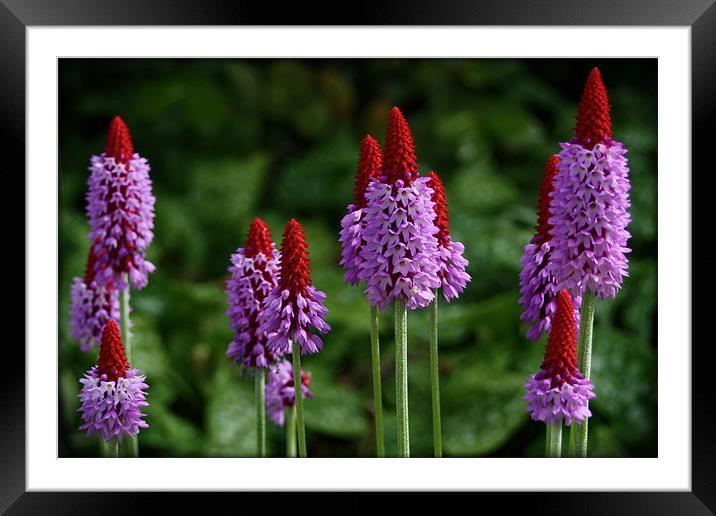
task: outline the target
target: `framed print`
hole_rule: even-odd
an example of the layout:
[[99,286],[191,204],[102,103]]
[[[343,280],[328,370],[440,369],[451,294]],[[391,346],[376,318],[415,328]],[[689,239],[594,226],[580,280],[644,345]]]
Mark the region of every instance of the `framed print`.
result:
[[692,291],[692,224],[705,224],[691,214],[692,172],[714,129],[712,108],[715,6],[695,1],[680,6],[606,3],[530,5],[428,6],[400,17],[314,18],[307,25],[222,3],[201,9],[186,4],[169,15],[161,1],[141,8],[142,17],[107,4],[80,2],[60,11],[38,2],[3,2],[4,128],[11,170],[25,170],[25,348],[7,345],[7,390],[3,400],[3,509],[15,514],[84,510],[83,495],[93,492],[93,512],[149,508],[162,491],[530,491],[506,503],[596,508],[600,511],[707,514],[714,508],[711,392],[705,347],[692,338]]

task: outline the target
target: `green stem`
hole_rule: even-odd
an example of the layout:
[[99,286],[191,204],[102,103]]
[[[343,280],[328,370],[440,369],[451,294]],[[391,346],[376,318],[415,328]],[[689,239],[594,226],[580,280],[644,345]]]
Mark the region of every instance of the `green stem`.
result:
[[296,412],[299,456],[303,458],[307,457],[306,441],[304,421],[303,396],[302,392],[300,346],[297,342],[293,342],[292,349],[293,366]]
[[396,299],[394,303],[395,305],[395,333],[396,361],[395,371],[396,377],[397,430],[398,444],[398,456],[402,458],[410,457],[409,428],[408,401],[408,369],[407,346],[407,313],[405,305],[405,301]]
[[[123,346],[125,350],[125,354],[128,362],[132,365],[132,353],[131,338],[129,330],[130,322],[129,312],[130,312],[129,302],[130,290],[129,276],[126,272],[124,279],[127,285],[126,289],[120,292],[120,327]],[[139,457],[138,446],[138,435],[133,438],[128,439],[129,457]]]
[[265,398],[265,391],[266,369],[262,368],[258,368],[255,374],[255,394],[256,412],[257,434],[257,452],[259,457],[266,457],[266,421]]
[[102,452],[104,457],[109,458],[119,458],[119,443],[117,438],[114,438],[109,441],[105,441],[100,438],[102,446]]
[[[586,379],[590,379],[593,333],[594,310],[595,296],[591,291],[587,291],[583,296],[580,312],[580,325],[578,349],[577,348],[578,363],[580,370]],[[570,456],[575,457],[587,457],[588,433],[588,421],[585,417],[583,424],[572,423],[570,432],[569,447]]]
[[370,311],[370,327],[371,349],[372,376],[374,403],[375,430],[376,436],[376,449],[378,457],[385,457],[385,450],[382,403],[381,368],[380,358],[379,329],[378,325],[379,321],[378,310],[377,306],[371,306]]
[[435,457],[442,457],[442,445],[441,422],[439,374],[438,341],[438,290],[434,291],[434,299],[431,304],[429,320],[430,320],[430,358],[431,380],[432,404],[433,433],[434,453]]
[[546,425],[547,427],[547,457],[552,458],[557,458],[561,457],[562,426],[562,420],[560,416],[559,421],[555,423]]
[[295,405],[289,409],[288,414],[286,430],[286,453],[287,457],[294,458],[296,457],[296,446],[297,442],[296,435],[296,410]]

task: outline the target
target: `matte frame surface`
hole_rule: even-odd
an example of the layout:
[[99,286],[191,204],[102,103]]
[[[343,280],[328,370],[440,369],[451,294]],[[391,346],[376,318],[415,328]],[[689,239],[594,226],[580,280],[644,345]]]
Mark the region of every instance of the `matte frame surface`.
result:
[[[517,0],[470,2],[412,2],[408,10],[396,3],[374,6],[363,4],[347,9],[336,4],[335,12],[323,9],[313,12],[305,5],[279,9],[269,6],[218,0],[199,2],[124,0],[121,4],[105,0],[77,0],[61,2],[50,0],[0,0],[0,57],[3,73],[0,97],[6,176],[18,180],[25,163],[25,114],[25,27],[36,25],[280,25],[301,23],[312,25],[571,25],[690,26],[692,30],[692,170],[703,168],[705,177],[713,177],[713,159],[708,159],[716,130],[713,94],[716,90],[716,9],[713,0],[687,0],[679,2],[668,0],[625,0],[525,2]],[[711,342],[692,347],[692,493],[544,493],[488,495],[503,506],[527,506],[531,512],[553,512],[558,510],[583,508],[584,512],[612,514],[712,514],[716,507],[716,417],[712,409],[714,389],[708,352]],[[25,356],[23,348],[6,337],[4,349],[3,394],[0,398],[0,457],[2,468],[0,487],[0,510],[13,514],[107,514],[117,512],[151,512],[154,506],[167,510],[174,504],[187,502],[188,495],[143,493],[130,496],[123,493],[25,493]],[[693,217],[692,236],[713,231],[713,227]],[[214,506],[222,501],[236,504],[235,494],[211,494]],[[695,300],[679,300],[692,305],[698,321],[707,313]],[[697,254],[692,254],[694,270],[703,270]],[[703,186],[697,192],[708,191]],[[23,180],[20,187],[25,192]]]

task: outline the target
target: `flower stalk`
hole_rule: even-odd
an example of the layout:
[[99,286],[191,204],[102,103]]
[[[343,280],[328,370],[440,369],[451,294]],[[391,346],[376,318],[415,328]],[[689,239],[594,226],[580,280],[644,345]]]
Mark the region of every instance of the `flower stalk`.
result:
[[289,408],[288,419],[286,426],[286,456],[290,458],[295,458],[297,453],[296,447],[297,443],[296,430],[296,409],[295,405]]
[[377,306],[370,306],[370,327],[371,349],[372,375],[376,440],[376,452],[378,457],[385,457],[385,449],[383,419],[382,398],[381,373],[380,349],[379,338],[379,327],[378,310]]
[[406,302],[401,299],[394,300],[395,310],[395,338],[396,356],[395,360],[396,366],[396,395],[398,456],[402,458],[410,457],[409,428],[408,399],[408,367],[407,344],[407,317]]
[[[130,324],[130,308],[129,303],[130,291],[129,274],[125,273],[124,278],[126,285],[126,289],[120,291],[120,326],[121,336],[126,356],[128,362],[132,363],[132,354],[131,335],[129,330]],[[139,457],[138,446],[138,436],[129,439],[127,444],[129,456],[135,458]],[[119,448],[118,442],[116,447]]]
[[557,422],[546,425],[547,439],[547,445],[546,456],[549,458],[561,458],[562,426],[562,420],[561,416]]
[[266,368],[257,368],[255,375],[255,393],[256,413],[257,435],[257,453],[259,457],[266,457],[266,415],[265,392]]
[[432,413],[433,433],[434,454],[437,458],[442,457],[441,411],[440,404],[439,370],[438,347],[438,296],[436,291],[435,296],[431,304],[429,317],[430,331],[430,360],[431,382]]
[[295,394],[296,420],[299,455],[302,459],[307,457],[306,441],[304,419],[303,398],[301,373],[301,352],[300,347],[297,343],[293,343],[292,350],[292,359]]
[[[579,367],[586,379],[590,380],[591,361],[593,332],[594,310],[595,295],[590,291],[586,291],[583,297],[581,311],[578,349],[577,351]],[[587,457],[588,435],[588,421],[586,418],[583,423],[572,427],[570,433],[570,455],[573,457]]]

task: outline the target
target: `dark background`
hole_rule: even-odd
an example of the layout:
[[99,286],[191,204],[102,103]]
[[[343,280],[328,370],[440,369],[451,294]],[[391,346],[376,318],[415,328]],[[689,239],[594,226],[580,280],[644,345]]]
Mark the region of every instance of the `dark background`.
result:
[[[597,302],[592,376],[598,396],[591,404],[590,454],[596,456],[656,456],[656,60],[60,60],[60,406],[59,439],[61,456],[96,455],[98,444],[78,430],[78,378],[96,360],[96,352],[82,354],[68,332],[69,288],[73,277],[82,275],[88,246],[84,202],[89,156],[102,152],[108,121],[119,113],[129,125],[137,151],[150,160],[157,204],[155,239],[148,256],[158,267],[145,290],[133,293],[134,364],[146,372],[149,384],[148,428],[139,435],[142,456],[251,456],[255,450],[252,383],[223,355],[230,338],[223,286],[230,253],[243,243],[252,216],[263,216],[279,241],[284,223],[293,216],[305,224],[317,286],[328,294],[329,321],[333,327],[323,352],[304,361],[313,378],[314,399],[306,402],[309,453],[314,456],[371,456],[374,448],[366,301],[359,290],[342,283],[337,232],[346,204],[350,202],[359,141],[369,131],[383,144],[389,107],[399,104],[411,126],[422,173],[434,168],[445,178],[454,238],[465,243],[473,281],[458,302],[441,306],[441,375],[444,445],[447,456],[540,456],[544,448],[544,425],[531,422],[525,411],[522,384],[539,366],[544,343],[528,342],[519,321],[518,288],[519,260],[534,226],[538,187],[546,158],[572,135],[575,110],[588,70],[599,65],[612,101],[615,136],[630,149],[632,200],[630,275],[617,299]],[[431,454],[430,403],[426,313],[413,311],[409,317],[411,449],[415,456]],[[381,319],[387,443],[389,453],[395,450],[391,311]],[[283,431],[269,427],[272,454],[283,455]]]

